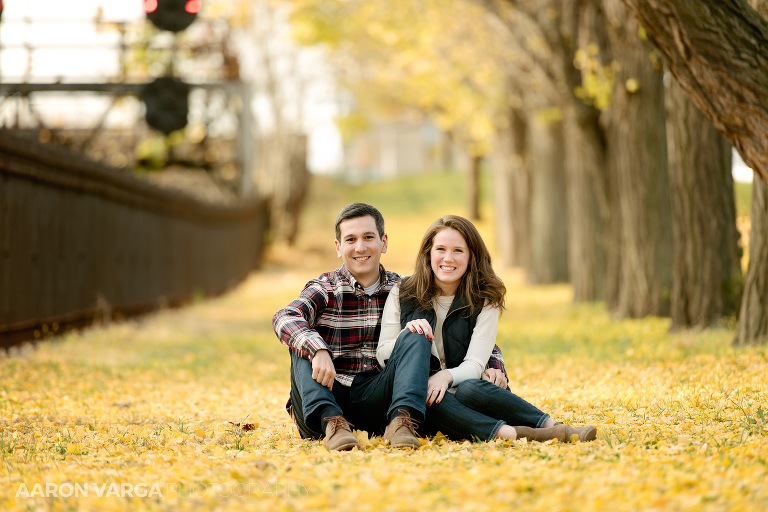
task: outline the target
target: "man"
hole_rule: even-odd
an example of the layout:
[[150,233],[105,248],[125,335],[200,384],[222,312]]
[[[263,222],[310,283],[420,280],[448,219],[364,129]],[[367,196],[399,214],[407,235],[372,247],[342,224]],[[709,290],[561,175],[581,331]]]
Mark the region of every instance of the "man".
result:
[[[309,282],[298,298],[273,316],[273,327],[279,339],[291,351],[291,389],[288,407],[303,438],[325,438],[328,450],[348,450],[360,445],[351,430],[351,426],[371,432],[384,431],[384,439],[394,447],[420,447],[415,431],[425,415],[431,344],[424,336],[404,336],[396,345],[384,369],[379,365],[376,356],[381,314],[388,295],[399,276],[380,265],[381,255],[386,252],[388,241],[381,213],[373,206],[355,202],[341,210],[335,222],[335,244],[337,255],[342,261],[342,267]],[[501,371],[488,371],[483,378],[506,386],[500,353],[496,347],[490,365]]]

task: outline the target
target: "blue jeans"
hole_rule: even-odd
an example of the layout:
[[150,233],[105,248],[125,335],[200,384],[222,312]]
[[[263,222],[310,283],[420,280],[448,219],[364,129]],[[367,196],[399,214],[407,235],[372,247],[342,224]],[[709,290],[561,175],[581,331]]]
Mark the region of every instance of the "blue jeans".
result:
[[505,424],[537,428],[542,426],[550,416],[507,389],[498,387],[490,382],[478,379],[471,379],[460,384],[456,389],[455,395],[447,392],[440,404],[434,403],[428,408],[425,423],[420,432],[429,436],[440,431],[453,440],[476,439],[487,441],[494,439],[500,427]]
[[357,374],[350,388],[334,381],[332,391],[312,379],[312,367],[310,361],[291,353],[291,400],[295,420],[302,438],[323,438],[322,417],[342,415],[357,428],[380,435],[399,408],[406,407],[419,413],[420,417],[414,416],[415,420],[422,421],[426,410],[427,385],[431,344],[424,336],[409,332],[400,336],[382,373]]

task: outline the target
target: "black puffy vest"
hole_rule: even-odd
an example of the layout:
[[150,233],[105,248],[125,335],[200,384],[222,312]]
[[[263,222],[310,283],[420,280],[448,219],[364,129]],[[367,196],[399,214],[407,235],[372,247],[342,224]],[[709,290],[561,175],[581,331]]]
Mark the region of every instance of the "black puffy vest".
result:
[[[462,363],[466,355],[474,328],[481,310],[472,310],[471,306],[457,295],[451,305],[442,326],[442,338],[447,368],[455,368]],[[436,313],[433,308],[425,309],[414,299],[406,300],[400,297],[400,316],[401,328],[405,328],[405,324],[409,321],[422,318],[427,319],[434,331],[436,327]],[[441,367],[438,359],[433,355],[430,362],[430,368],[432,372],[439,371]]]

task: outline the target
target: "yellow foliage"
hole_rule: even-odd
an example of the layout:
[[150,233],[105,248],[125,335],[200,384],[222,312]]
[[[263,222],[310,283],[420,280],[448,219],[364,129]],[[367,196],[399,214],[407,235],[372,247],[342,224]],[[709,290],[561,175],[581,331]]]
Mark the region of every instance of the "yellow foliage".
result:
[[575,53],[573,65],[582,72],[582,84],[574,92],[577,97],[601,110],[606,109],[610,103],[615,81],[614,69],[611,65],[604,66],[599,59],[599,46],[591,42],[587,47],[578,49]]
[[[506,86],[504,74],[505,63],[512,60],[511,52],[495,32],[485,9],[467,2],[448,2],[440,0],[378,2],[367,0],[332,1],[324,0],[301,0],[292,2],[291,25],[296,40],[305,45],[322,44],[328,47],[332,58],[345,63],[338,68],[342,71],[344,85],[355,94],[356,117],[384,117],[412,112],[431,117],[440,128],[452,131],[457,141],[465,144],[471,152],[488,153],[493,132],[493,118],[503,104]],[[350,124],[343,120],[339,123],[351,133],[366,126],[358,123]]]

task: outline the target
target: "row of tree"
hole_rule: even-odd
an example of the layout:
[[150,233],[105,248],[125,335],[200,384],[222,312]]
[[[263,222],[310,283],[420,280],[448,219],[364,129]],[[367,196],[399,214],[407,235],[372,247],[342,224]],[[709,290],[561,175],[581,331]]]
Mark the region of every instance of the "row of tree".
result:
[[741,310],[737,343],[765,342],[768,332],[765,183],[755,179],[749,264],[746,281],[742,275],[730,159],[732,143],[760,178],[768,178],[764,56],[768,22],[750,6],[740,0],[393,0],[385,4],[369,0],[295,0],[293,22],[298,38],[308,44],[328,44],[358,101],[374,103],[381,109],[418,108],[464,144],[475,160],[492,155],[499,251],[506,264],[524,267],[531,283],[572,282],[575,301],[604,301],[617,317],[671,316],[673,328],[706,327]]

